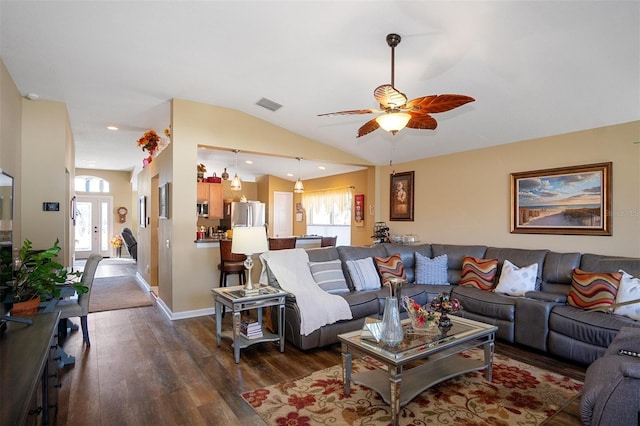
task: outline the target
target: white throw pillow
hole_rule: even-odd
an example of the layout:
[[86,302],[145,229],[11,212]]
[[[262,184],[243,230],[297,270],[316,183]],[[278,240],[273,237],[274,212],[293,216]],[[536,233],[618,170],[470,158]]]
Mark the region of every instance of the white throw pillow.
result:
[[381,285],[380,279],[372,258],[370,257],[357,260],[347,260],[346,262],[348,270],[355,288],[357,291],[378,289]]
[[315,281],[321,289],[332,294],[339,294],[350,293],[346,283],[341,264],[341,260],[337,259],[338,260],[319,262],[309,262],[310,271]]
[[[616,297],[615,303],[620,303],[640,299],[640,278],[635,278],[623,270],[619,270],[622,276]],[[627,305],[615,308],[613,312],[615,314],[625,316],[635,320],[640,320],[640,303],[635,303],[633,304]]]
[[498,284],[494,290],[496,293],[500,293],[512,296],[523,296],[526,292],[535,290],[538,267],[537,263],[524,267],[518,267],[505,259],[502,269]]
[[415,283],[418,284],[443,285],[449,285],[447,272],[448,264],[448,258],[447,254],[440,255],[431,259],[415,251]]

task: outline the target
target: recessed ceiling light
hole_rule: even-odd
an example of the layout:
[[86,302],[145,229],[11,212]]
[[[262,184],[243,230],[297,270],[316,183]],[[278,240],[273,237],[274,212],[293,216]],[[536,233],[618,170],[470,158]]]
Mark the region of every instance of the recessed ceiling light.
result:
[[285,174],[289,177],[293,177],[294,175],[291,173],[290,173]]
[[318,166],[319,169],[322,170],[326,170],[326,167],[322,166]]
[[114,131],[118,130],[118,127],[114,126],[107,126],[108,131],[109,130],[113,130]]
[[253,164],[253,161],[250,160],[246,160],[245,163],[248,164]]
[[28,93],[27,95],[26,93],[26,98],[28,98],[30,100],[37,100],[39,99],[39,95],[34,93]]

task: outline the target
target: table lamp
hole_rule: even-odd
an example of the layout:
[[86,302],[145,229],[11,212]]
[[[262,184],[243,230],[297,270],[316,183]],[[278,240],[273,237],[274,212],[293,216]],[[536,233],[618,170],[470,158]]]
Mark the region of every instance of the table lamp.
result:
[[246,259],[243,264],[247,270],[247,278],[244,290],[244,295],[254,295],[259,293],[259,285],[255,288],[252,283],[251,272],[253,265],[253,260],[251,255],[264,252],[268,250],[268,246],[265,228],[261,226],[259,227],[237,227],[233,228],[232,246],[231,251],[236,254],[242,254],[246,255]]

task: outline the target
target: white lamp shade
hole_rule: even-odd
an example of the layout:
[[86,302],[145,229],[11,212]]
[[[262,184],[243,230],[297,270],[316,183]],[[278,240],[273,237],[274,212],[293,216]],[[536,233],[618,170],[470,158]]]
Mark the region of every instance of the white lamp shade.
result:
[[299,177],[294,186],[294,192],[297,193],[302,193],[304,192],[304,188],[303,183]]
[[230,189],[234,191],[238,191],[241,190],[241,182],[236,173],[234,177],[232,180],[231,184]]
[[403,129],[407,124],[411,118],[411,114],[398,112],[399,113],[389,113],[381,115],[376,118],[376,122],[385,130],[394,134],[398,131]]
[[268,244],[266,236],[266,231],[264,227],[233,227],[232,248],[232,253],[250,255],[264,252],[268,250]]

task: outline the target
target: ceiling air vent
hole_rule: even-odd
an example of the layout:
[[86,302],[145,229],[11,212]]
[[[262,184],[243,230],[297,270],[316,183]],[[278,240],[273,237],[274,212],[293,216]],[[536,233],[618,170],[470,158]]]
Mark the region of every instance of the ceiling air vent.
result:
[[276,111],[283,106],[273,101],[266,98],[261,98],[256,104],[262,107],[275,112]]

